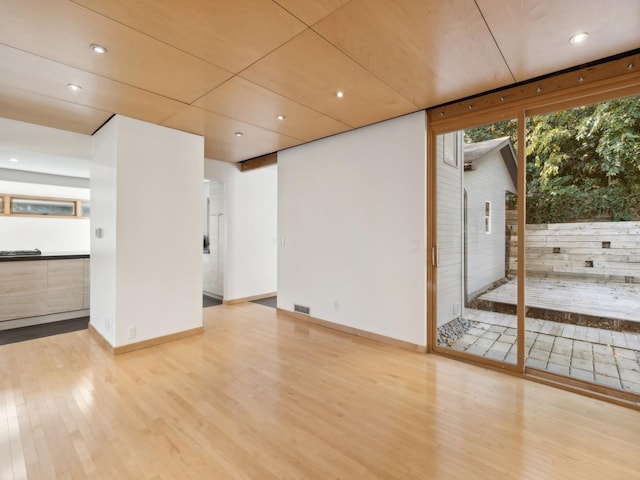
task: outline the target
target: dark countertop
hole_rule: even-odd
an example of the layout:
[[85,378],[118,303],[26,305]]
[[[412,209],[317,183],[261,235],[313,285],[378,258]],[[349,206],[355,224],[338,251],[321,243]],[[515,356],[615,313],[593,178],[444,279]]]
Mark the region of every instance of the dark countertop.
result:
[[53,260],[74,259],[90,258],[89,252],[42,252],[41,254],[35,255],[0,255],[0,262],[25,261]]

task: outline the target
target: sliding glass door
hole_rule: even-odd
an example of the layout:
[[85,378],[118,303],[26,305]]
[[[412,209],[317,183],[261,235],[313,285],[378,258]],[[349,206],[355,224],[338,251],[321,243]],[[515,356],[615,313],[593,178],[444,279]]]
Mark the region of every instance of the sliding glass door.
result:
[[526,327],[528,335],[526,366],[531,369],[640,395],[640,95],[616,99],[531,115],[527,119],[528,184],[526,239]]
[[[436,286],[436,347],[460,355],[481,358],[487,361],[515,365],[517,361],[517,306],[516,277],[517,257],[514,246],[517,241],[517,158],[516,151],[517,121],[512,120],[474,128],[438,134],[435,138],[436,240],[432,253]],[[498,288],[502,288],[501,298],[492,300],[486,297]]]
[[429,168],[431,257],[429,327],[432,350],[484,364],[532,374],[544,379],[636,401],[640,396],[640,94],[603,99],[599,96],[547,104],[518,109],[513,117],[485,125],[462,119],[432,126]]

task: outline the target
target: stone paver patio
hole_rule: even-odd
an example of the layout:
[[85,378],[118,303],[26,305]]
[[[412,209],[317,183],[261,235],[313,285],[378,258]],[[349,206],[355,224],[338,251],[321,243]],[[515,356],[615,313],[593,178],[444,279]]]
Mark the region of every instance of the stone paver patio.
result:
[[[640,333],[615,331],[598,328],[527,318],[526,322],[525,343],[526,366],[599,384],[640,394]],[[472,325],[466,334],[448,348],[500,361],[516,364],[516,317],[512,315],[466,308],[464,317],[472,321]]]

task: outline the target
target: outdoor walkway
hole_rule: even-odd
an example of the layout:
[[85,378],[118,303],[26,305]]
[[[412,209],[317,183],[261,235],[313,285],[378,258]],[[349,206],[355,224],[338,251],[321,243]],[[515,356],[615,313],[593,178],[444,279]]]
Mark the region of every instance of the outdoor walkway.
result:
[[[640,394],[640,334],[527,318],[526,323],[525,342],[526,346],[525,357],[527,366]],[[516,317],[512,315],[471,309],[465,309],[465,317],[473,322],[470,330],[454,344],[450,348],[493,359],[516,364]]]
[[[542,309],[574,313],[606,318],[640,322],[640,284],[631,284],[611,282],[591,282],[550,278],[528,277],[525,282],[526,294],[526,306]],[[516,305],[517,291],[517,278],[480,296],[478,299],[512,305]]]

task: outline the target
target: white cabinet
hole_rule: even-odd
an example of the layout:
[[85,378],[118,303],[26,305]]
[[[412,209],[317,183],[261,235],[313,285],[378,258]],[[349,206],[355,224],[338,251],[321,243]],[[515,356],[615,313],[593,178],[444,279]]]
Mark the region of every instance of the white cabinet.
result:
[[47,260],[47,291],[48,295],[47,308],[47,313],[55,313],[79,310],[83,310],[84,291],[84,287],[83,283],[84,277],[83,259],[66,259],[62,260]]
[[48,286],[47,261],[16,261],[14,262],[0,262],[0,321],[11,319],[43,315],[47,313]]
[[52,314],[85,310],[89,308],[89,258],[72,258],[70,259],[4,261],[0,263],[0,321],[42,316]]

